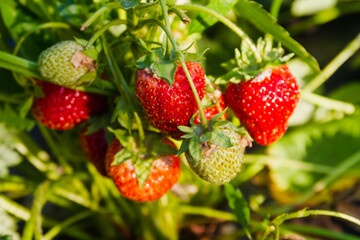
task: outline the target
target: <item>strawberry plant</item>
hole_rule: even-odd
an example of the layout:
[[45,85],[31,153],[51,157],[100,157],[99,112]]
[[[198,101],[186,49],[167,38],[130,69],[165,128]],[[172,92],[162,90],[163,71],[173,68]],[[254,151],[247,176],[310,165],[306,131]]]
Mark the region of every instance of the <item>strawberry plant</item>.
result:
[[356,22],[359,14],[360,4],[356,0],[320,1],[294,1],[216,0],[207,1],[139,0],[104,0],[41,1],[1,0],[0,8],[0,240],[101,239],[333,239],[359,239],[359,225],[360,120],[358,91],[360,34]]

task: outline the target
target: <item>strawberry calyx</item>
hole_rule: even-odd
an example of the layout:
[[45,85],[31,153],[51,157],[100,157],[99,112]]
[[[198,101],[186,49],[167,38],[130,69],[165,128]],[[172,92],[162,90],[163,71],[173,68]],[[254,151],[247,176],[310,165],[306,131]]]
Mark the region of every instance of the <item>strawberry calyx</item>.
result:
[[272,47],[272,43],[269,42],[260,38],[259,38],[256,45],[258,53],[261,57],[260,61],[255,58],[253,51],[250,47],[246,41],[242,41],[240,49],[235,49],[235,58],[229,61],[222,64],[222,65],[228,72],[224,75],[218,78],[215,82],[217,84],[226,84],[229,82],[238,83],[244,80],[247,81],[252,79],[258,76],[262,73],[267,69],[274,67],[284,65],[295,55],[292,53],[284,55],[284,50],[279,43],[277,47]]
[[[165,79],[168,84],[172,87],[175,80],[174,79],[176,71],[178,66],[179,58],[176,53],[174,49],[171,49],[170,55],[167,55],[164,47],[160,47],[148,51],[148,53],[137,60],[136,65],[137,69],[146,69],[156,77],[160,79]],[[203,54],[189,53],[185,50],[181,52],[183,57],[184,61],[193,62],[198,62],[204,59]]]
[[128,131],[123,129],[113,129],[109,127],[108,130],[113,133],[123,147],[120,151],[115,154],[114,160],[111,164],[111,166],[122,164],[127,161],[131,161],[135,171],[138,182],[141,189],[152,172],[153,162],[158,159],[162,157],[171,155],[175,155],[176,151],[173,145],[166,141],[162,135],[153,133],[147,133],[145,140],[145,149],[140,148],[138,136],[135,134],[130,135]]
[[226,113],[227,109],[213,116],[207,125],[205,130],[202,125],[198,124],[194,124],[194,119],[196,115],[194,115],[190,121],[191,125],[190,127],[186,126],[179,126],[178,129],[185,133],[181,138],[183,139],[182,145],[176,155],[177,156],[185,152],[191,155],[191,156],[196,162],[200,161],[201,156],[206,153],[208,146],[213,146],[223,148],[228,148],[233,146],[229,137],[224,133],[223,129],[227,128],[228,129],[236,131],[239,135],[244,136],[248,143],[247,145],[251,146],[252,139],[248,133],[244,128],[238,128],[230,122],[225,120],[219,119]]

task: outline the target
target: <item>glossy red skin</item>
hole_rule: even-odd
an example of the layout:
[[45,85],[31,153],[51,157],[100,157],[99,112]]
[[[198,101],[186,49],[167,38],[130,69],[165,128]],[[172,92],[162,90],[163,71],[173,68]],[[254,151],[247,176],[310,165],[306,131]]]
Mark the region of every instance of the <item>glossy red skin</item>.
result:
[[[206,119],[211,120],[212,117],[225,109],[227,105],[226,105],[224,96],[221,92],[220,90],[215,90],[217,91],[215,95],[218,94],[217,99],[217,100],[219,104],[220,110],[219,112],[219,108],[215,105],[212,106],[204,109],[204,112]],[[199,113],[198,113],[195,118],[194,121],[195,124],[200,124],[200,122]],[[223,118],[227,119],[227,115],[226,112],[223,116]],[[217,103],[213,103],[215,104]]]
[[59,130],[67,130],[71,129],[77,125],[84,122],[90,118],[90,116],[99,114],[105,112],[107,108],[107,102],[106,97],[96,94],[79,91],[57,85],[47,82],[38,80],[36,84],[41,87],[44,94],[44,98],[35,98],[32,108],[33,116],[39,121],[49,128]]
[[286,64],[269,70],[268,75],[264,74],[262,78],[257,78],[247,81],[243,81],[237,84],[231,83],[227,86],[225,97],[228,104],[240,121],[257,143],[264,145],[268,145],[276,141],[283,136],[287,129],[287,123],[289,118],[292,114],[299,99],[300,95],[300,91],[297,83],[294,77],[290,72]]
[[80,144],[81,148],[88,160],[90,160],[97,169],[102,176],[107,176],[106,172],[105,163],[105,159],[107,148],[107,142],[105,136],[105,130],[102,128],[96,132],[90,134],[86,134],[87,128],[86,126],[80,134]]
[[122,164],[111,166],[115,155],[123,148],[117,139],[114,139],[108,149],[106,156],[106,168],[108,176],[112,178],[120,193],[125,197],[134,201],[141,202],[146,202],[158,200],[161,197],[167,193],[178,180],[180,176],[181,170],[180,157],[170,156],[163,157],[154,161],[152,171],[141,189],[140,189],[134,168],[130,159]]
[[[189,121],[191,117],[198,109],[194,96],[184,72],[179,63],[175,76],[175,80],[172,88],[164,79],[160,79],[156,77],[146,69],[141,69],[137,70],[135,84],[136,94],[139,99],[144,111],[146,117],[151,125],[159,129],[161,133],[173,136],[179,136],[181,133],[177,127],[181,125],[189,125]],[[186,62],[186,64],[198,93],[200,100],[204,97],[205,89],[205,76],[203,68],[199,63],[191,62]]]

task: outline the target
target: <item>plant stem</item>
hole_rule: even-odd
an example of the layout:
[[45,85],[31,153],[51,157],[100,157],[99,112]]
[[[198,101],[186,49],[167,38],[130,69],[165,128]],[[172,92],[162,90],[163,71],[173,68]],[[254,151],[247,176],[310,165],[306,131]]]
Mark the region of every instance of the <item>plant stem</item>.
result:
[[49,131],[46,127],[39,123],[38,122],[38,127],[47,143],[49,147],[55,156],[58,160],[61,165],[64,169],[67,174],[69,174],[73,173],[73,170],[71,166],[61,152],[61,151],[58,147],[58,146],[53,139]]
[[1,92],[0,93],[0,101],[14,104],[21,104],[25,98],[19,98],[5,94]]
[[[278,18],[278,16],[283,0],[273,0],[271,6],[270,10],[270,14],[276,19]],[[265,37],[267,44],[267,51],[271,51],[272,46],[273,42],[273,38],[271,34],[267,33],[266,32]]]
[[355,37],[355,38],[325,67],[322,72],[313,79],[310,83],[305,86],[302,90],[304,92],[306,91],[311,92],[318,88],[321,85],[345,62],[356,52],[357,52],[360,47],[360,34]]
[[105,38],[102,35],[102,42],[104,47],[104,51],[109,64],[110,68],[115,80],[115,84],[117,87],[121,95],[125,97],[126,100],[133,110],[136,123],[137,123],[138,127],[140,142],[140,147],[142,148],[145,146],[143,146],[145,139],[145,133],[143,127],[142,122],[138,114],[134,105],[133,106],[131,95],[128,87],[124,77],[120,69],[116,63],[116,61],[112,53],[109,48]]
[[176,42],[172,36],[169,29],[167,29],[165,25],[158,20],[154,19],[148,19],[143,22],[144,26],[146,24],[152,23],[156,24],[162,28],[167,35],[179,59],[181,66],[183,69],[188,81],[195,98],[199,111],[200,115],[201,124],[204,130],[207,126],[207,120],[205,116],[204,111],[202,107],[200,98],[198,94],[195,86],[193,82],[190,74],[183,59],[183,54],[182,54],[180,49],[177,45]]
[[[170,30],[171,28],[170,22],[169,19],[168,12],[165,1],[163,0],[159,0],[161,7],[166,28]],[[170,58],[171,46],[167,37],[166,44],[165,59],[169,60]]]
[[343,112],[347,114],[353,114],[355,111],[355,107],[353,104],[344,102],[342,101],[336,100],[306,91],[302,91],[301,93],[301,97],[306,101],[314,104],[328,109],[337,110]]
[[247,42],[247,43],[250,47],[257,61],[257,62],[261,62],[262,57],[260,55],[258,51],[256,46],[248,35],[241,29],[233,23],[228,19],[215,11],[206,7],[200,5],[190,4],[186,4],[184,5],[176,5],[176,7],[181,9],[193,11],[203,12],[207,14],[211,15],[216,18],[225,25],[229,28],[235,33],[242,39]]
[[198,207],[187,205],[182,205],[184,206],[179,206],[178,211],[183,214],[199,215],[212,218],[216,218],[225,220],[230,221],[237,221],[237,219],[235,215],[231,213],[215,210],[210,208],[202,207]]
[[120,19],[116,19],[108,23],[101,28],[101,29],[94,33],[90,39],[85,47],[86,49],[94,44],[94,43],[104,32],[110,28],[115,25],[125,24],[126,26],[127,22],[128,21]]
[[68,24],[61,22],[46,22],[48,23],[41,24],[33,28],[21,37],[17,43],[12,54],[17,55],[23,43],[30,35],[36,31],[41,29],[52,28],[60,28],[71,29],[71,28]]
[[340,240],[338,239],[345,240],[359,240],[359,237],[347,234],[346,233],[336,232],[329,230],[305,225],[291,224],[281,224],[282,228],[300,233],[308,234],[313,236],[317,236],[321,237],[325,239],[329,239]]
[[52,228],[43,236],[42,240],[50,240],[52,239],[62,231],[66,228],[70,226],[79,221],[89,217],[95,213],[91,211],[85,211],[71,217],[66,219],[66,220],[59,224],[58,224]]
[[360,162],[360,150],[343,161],[335,168],[325,177],[320,180],[315,184],[314,183],[314,187],[302,194],[302,197],[293,205],[299,205],[305,202],[306,201],[317,192],[321,191],[330,185],[335,179],[339,177],[354,166],[356,164]]
[[293,213],[280,215],[279,217],[275,218],[272,222],[272,224],[280,226],[278,225],[282,224],[285,221],[292,219],[298,218],[302,218],[310,216],[314,216],[318,215],[329,216],[340,218],[348,221],[358,225],[360,226],[360,220],[349,215],[343,213],[325,210],[308,210],[304,209]]
[[99,17],[104,14],[104,13],[108,8],[108,6],[104,6],[98,10],[87,20],[83,23],[80,29],[82,31],[83,31],[88,27]]

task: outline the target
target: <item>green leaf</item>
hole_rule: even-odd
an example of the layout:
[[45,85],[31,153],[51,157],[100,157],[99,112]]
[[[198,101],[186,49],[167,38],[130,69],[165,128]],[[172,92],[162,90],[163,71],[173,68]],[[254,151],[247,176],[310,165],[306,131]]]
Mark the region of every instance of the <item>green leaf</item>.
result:
[[276,40],[280,42],[289,50],[293,52],[306,62],[314,71],[319,71],[319,67],[317,61],[307,52],[305,48],[292,38],[290,35],[283,27],[276,23],[276,21],[267,11],[262,8],[262,5],[253,1],[243,0],[239,0],[236,5],[235,9],[241,16],[245,18],[249,21],[256,27],[263,32],[271,34]]
[[139,157],[134,163],[135,170],[140,188],[142,188],[144,184],[150,175],[152,170],[152,168],[153,160],[141,160]]
[[13,130],[19,132],[24,130],[28,130],[32,129],[35,123],[34,121],[27,118],[22,118],[9,104],[5,104],[3,108],[2,109],[0,105],[0,123],[4,123],[7,129]]
[[118,0],[121,4],[122,8],[126,10],[127,9],[133,8],[134,7],[140,3],[140,1],[134,0]]
[[1,235],[0,238],[0,240],[12,240],[12,236],[10,235]]
[[0,124],[0,177],[2,177],[6,176],[9,172],[8,168],[18,165],[22,160],[21,156],[16,150],[15,135],[10,131],[5,128],[4,124]]
[[187,126],[178,126],[178,129],[183,132],[187,133],[191,133],[195,131],[191,128]]
[[112,166],[121,164],[127,160],[132,159],[134,156],[133,152],[132,152],[129,150],[125,148],[119,151],[119,152],[115,154],[114,159],[114,160],[111,165],[112,165]]
[[[274,191],[281,192],[278,196],[281,197],[284,192],[292,198],[288,201],[295,201],[294,197],[299,196],[314,186],[315,183],[324,177],[324,172],[331,175],[331,171],[317,171],[321,169],[300,170],[295,167],[291,168],[278,164],[277,159],[289,159],[298,160],[305,163],[325,166],[325,169],[331,168],[335,170],[340,163],[359,151],[360,141],[360,115],[358,114],[339,120],[333,121],[326,123],[317,123],[309,124],[294,131],[288,133],[282,138],[268,148],[269,155],[273,158],[270,170],[271,179],[274,179]],[[343,175],[343,177],[358,177],[360,173],[360,160],[359,163]],[[337,178],[337,190],[339,190],[341,178]]]
[[234,190],[236,189],[230,184],[225,184],[224,186],[225,190],[225,194],[228,200],[229,207],[230,207],[237,218],[239,223],[245,228],[247,228],[249,224],[250,220],[250,210],[247,203],[240,190],[238,189]]
[[177,153],[176,152],[176,156],[179,156],[183,153],[189,149],[190,139],[184,139],[182,142],[182,143]]
[[212,136],[210,142],[214,144],[223,148],[228,148],[233,146],[229,137],[225,135],[223,131],[220,129],[216,129],[212,131]]
[[[204,31],[207,28],[213,25],[218,21],[215,17],[202,13],[200,13],[198,17],[190,24],[189,34],[195,33],[196,32],[200,33]],[[224,15],[230,11],[238,1],[239,0],[211,0],[207,6],[209,8],[216,11],[217,12],[222,15]]]
[[200,159],[202,154],[202,151],[200,139],[197,137],[195,137],[191,139],[189,145],[189,152],[190,154],[193,158],[196,163],[199,162]]
[[25,118],[29,111],[30,111],[33,101],[33,96],[32,96],[28,98],[24,103],[20,105],[20,110],[19,112],[21,117],[24,118]]
[[205,60],[205,57],[202,55],[196,54],[198,53],[193,53],[185,52],[184,55],[184,61],[195,62],[199,62]]

